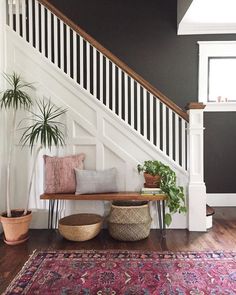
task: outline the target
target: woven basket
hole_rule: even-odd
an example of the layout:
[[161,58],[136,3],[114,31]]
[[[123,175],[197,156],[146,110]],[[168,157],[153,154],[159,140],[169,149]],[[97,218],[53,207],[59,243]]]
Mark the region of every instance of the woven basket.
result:
[[152,219],[151,219],[149,207],[148,202],[141,202],[129,201],[125,202],[114,202],[111,207],[111,211],[108,220],[108,229],[111,236],[115,239],[125,241],[135,241],[147,238],[150,232],[150,228]]
[[65,238],[72,241],[84,241],[89,240],[95,237],[100,231],[102,227],[103,218],[99,215],[95,214],[75,214],[63,218],[59,220],[59,226],[58,228],[61,235]]

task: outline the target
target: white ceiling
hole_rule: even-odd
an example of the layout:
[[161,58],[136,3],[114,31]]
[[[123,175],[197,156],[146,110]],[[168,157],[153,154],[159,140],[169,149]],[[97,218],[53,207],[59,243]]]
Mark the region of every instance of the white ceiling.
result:
[[219,34],[236,33],[236,0],[178,0],[178,35],[191,34]]

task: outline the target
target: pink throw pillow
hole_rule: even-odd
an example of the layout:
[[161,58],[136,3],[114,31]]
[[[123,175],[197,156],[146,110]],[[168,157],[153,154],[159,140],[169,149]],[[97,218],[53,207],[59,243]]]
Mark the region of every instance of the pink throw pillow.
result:
[[84,169],[84,164],[85,154],[81,153],[81,154],[74,155],[62,157],[51,157],[44,154],[44,163],[45,179],[44,184],[45,182],[44,189],[45,193],[75,193],[76,189],[76,179],[74,170],[75,168],[80,169]]

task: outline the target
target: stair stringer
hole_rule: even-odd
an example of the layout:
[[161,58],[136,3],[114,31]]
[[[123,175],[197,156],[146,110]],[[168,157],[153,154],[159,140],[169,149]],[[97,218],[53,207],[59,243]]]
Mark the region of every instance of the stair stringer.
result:
[[[139,134],[110,110],[73,80],[68,77],[59,69],[15,33],[8,29],[7,32],[7,72],[15,71],[22,74],[25,79],[32,82],[36,81],[35,88],[36,95],[40,98],[44,97],[49,98],[58,106],[66,107],[68,111],[66,118],[68,134],[67,141],[67,147],[60,154],[67,154],[81,152],[86,152],[85,169],[105,169],[115,166],[118,171],[118,184],[119,190],[125,191],[138,190],[143,186],[143,177],[138,175],[136,167],[138,163],[148,159],[158,159],[170,166],[176,172],[178,179],[178,183],[186,188],[188,183],[188,173],[167,156]],[[67,202],[62,211],[62,215],[74,212],[79,212],[88,211],[104,214],[104,207],[102,202],[75,201],[77,202]],[[171,228],[187,228],[187,216],[175,214]],[[42,192],[42,185],[34,191]],[[16,188],[20,186],[16,179]],[[23,199],[24,195],[23,192],[19,199]],[[157,227],[156,221],[151,226]],[[156,216],[152,217],[157,220]],[[25,180],[27,184],[27,176]]]

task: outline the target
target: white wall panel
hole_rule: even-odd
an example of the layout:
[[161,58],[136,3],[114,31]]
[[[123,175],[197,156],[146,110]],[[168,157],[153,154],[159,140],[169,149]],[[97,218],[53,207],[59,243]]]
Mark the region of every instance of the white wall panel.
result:
[[94,138],[94,136],[84,128],[75,121],[74,120],[73,129],[73,136],[74,138],[78,137],[87,138],[85,139],[90,138]]
[[[81,152],[85,152],[86,156],[85,165],[86,169],[103,169],[113,167],[117,167],[119,172],[118,179],[118,185],[120,190],[139,190],[143,184],[143,177],[137,174],[137,164],[147,159],[158,159],[169,165],[175,170],[178,175],[179,183],[186,187],[187,181],[187,174],[185,170],[178,166],[161,152],[156,149],[151,143],[146,140],[136,131],[116,116],[99,101],[86,91],[81,88],[76,82],[68,78],[55,66],[50,63],[35,50],[31,48],[29,44],[25,43],[9,30],[7,43],[9,55],[7,62],[8,69],[14,69],[22,74],[27,81],[35,81],[37,89],[38,96],[44,96],[50,98],[56,105],[68,108],[67,119],[67,124],[68,136],[66,149],[60,151],[58,154],[67,154]],[[108,208],[103,202],[88,201],[78,202],[66,202],[62,207],[62,214],[68,214],[74,212],[94,212],[103,214]],[[39,200],[39,195],[43,190],[41,181],[34,184],[39,187],[32,193],[32,201],[36,197],[35,206],[36,209],[45,210],[45,204]],[[16,188],[26,184],[28,172],[28,161],[26,160],[27,165],[23,170],[24,163],[22,159],[22,164],[21,174],[24,170],[21,180],[17,175]],[[176,217],[172,227],[186,228],[186,217]],[[24,191],[19,189],[17,197],[19,201],[24,199]],[[41,227],[40,219],[35,219],[34,227]],[[19,148],[18,157],[22,153]],[[42,169],[39,162],[38,170]]]
[[[5,61],[5,44],[6,46],[5,37],[6,15],[5,13],[6,9],[6,1],[2,0],[0,0],[0,8],[1,6],[0,15],[0,65],[0,69],[1,73],[5,71],[6,62]],[[0,211],[2,212],[5,208],[5,203],[4,199],[5,191],[5,158],[6,160],[5,140],[0,140],[0,164],[1,162],[0,169],[0,185],[1,189],[0,200]],[[4,112],[0,110],[0,139],[6,138],[5,133],[5,123]],[[5,83],[4,79],[3,78],[1,74],[0,77],[0,89],[4,89]],[[2,228],[0,224],[0,233],[2,232]],[[12,22],[12,17],[10,19]]]
[[117,154],[114,150],[107,147],[105,147],[104,150],[104,168],[107,169],[114,167],[117,169],[117,173],[118,171],[116,182],[117,180],[117,186],[120,191],[125,191],[126,189],[126,177],[125,177],[127,173],[126,168],[126,163],[124,159]]
[[84,153],[85,155],[84,168],[87,170],[92,170],[96,169],[96,145],[90,145],[86,144],[80,145],[78,142],[78,145],[74,145],[73,150],[73,151],[75,154],[80,153]]

